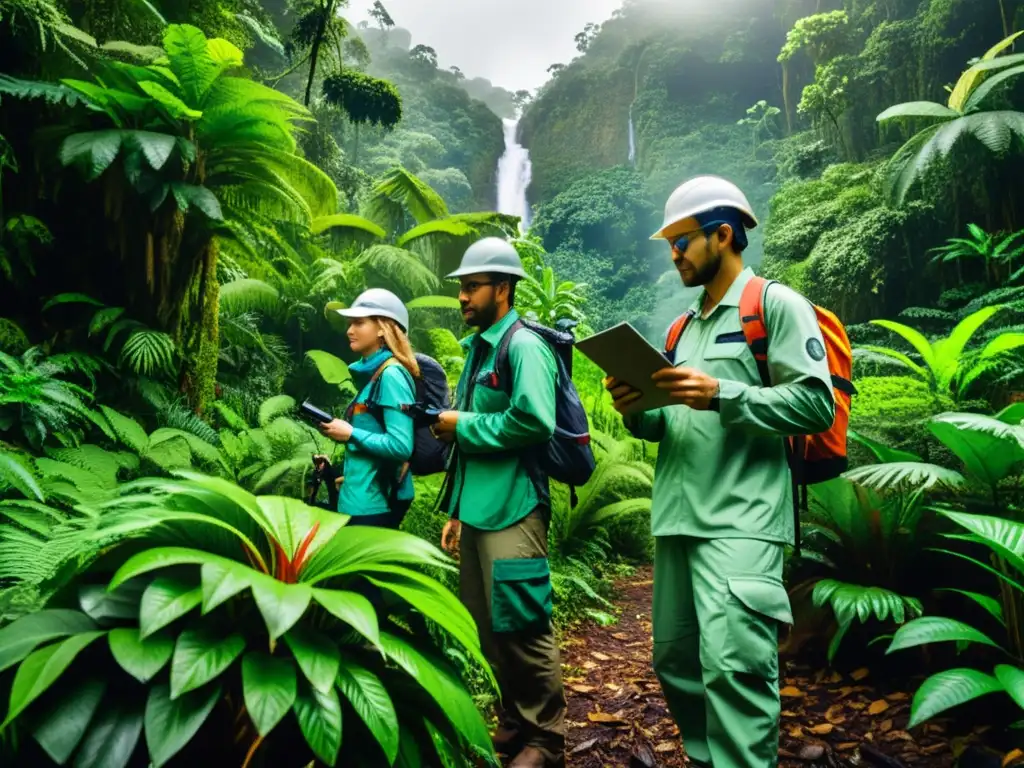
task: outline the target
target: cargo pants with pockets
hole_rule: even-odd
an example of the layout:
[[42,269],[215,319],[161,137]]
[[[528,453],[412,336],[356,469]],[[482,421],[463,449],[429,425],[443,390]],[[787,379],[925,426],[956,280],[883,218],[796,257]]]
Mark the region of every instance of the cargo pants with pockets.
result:
[[477,624],[484,653],[495,672],[501,689],[501,704],[505,725],[518,729],[525,745],[537,748],[551,765],[561,765],[564,758],[566,704],[562,682],[560,654],[551,621],[552,593],[547,545],[550,514],[541,506],[518,522],[502,530],[485,531],[463,523],[460,540],[460,596]]

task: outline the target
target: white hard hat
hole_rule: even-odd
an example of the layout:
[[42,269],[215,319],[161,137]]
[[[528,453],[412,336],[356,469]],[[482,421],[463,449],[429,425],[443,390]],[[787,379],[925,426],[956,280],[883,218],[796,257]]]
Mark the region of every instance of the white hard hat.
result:
[[409,323],[408,310],[400,299],[390,291],[378,288],[373,288],[362,292],[348,308],[338,308],[337,304],[333,302],[327,306],[328,311],[332,311],[341,316],[349,318],[370,317],[385,317],[396,321],[408,333]]
[[471,244],[464,254],[458,269],[447,275],[447,279],[480,273],[498,273],[507,274],[523,278],[527,277],[516,249],[506,240],[496,237],[485,237]]
[[756,228],[758,223],[747,198],[737,186],[718,176],[705,175],[690,179],[675,189],[666,202],[662,227],[650,239],[663,239],[668,228],[679,222],[717,208],[725,207],[735,209],[741,213],[744,226],[748,229]]

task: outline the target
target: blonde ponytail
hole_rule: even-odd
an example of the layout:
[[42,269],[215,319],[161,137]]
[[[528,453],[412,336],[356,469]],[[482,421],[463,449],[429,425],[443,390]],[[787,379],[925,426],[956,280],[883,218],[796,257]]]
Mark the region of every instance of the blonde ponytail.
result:
[[395,321],[389,318],[377,317],[376,319],[380,327],[385,345],[399,362],[411,373],[414,378],[421,378],[420,369],[412,349],[407,335]]

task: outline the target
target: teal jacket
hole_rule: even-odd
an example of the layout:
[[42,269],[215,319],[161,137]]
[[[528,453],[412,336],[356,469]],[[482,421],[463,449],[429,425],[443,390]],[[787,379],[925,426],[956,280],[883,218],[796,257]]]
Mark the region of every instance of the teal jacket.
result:
[[[413,453],[414,435],[413,419],[401,411],[400,406],[415,402],[415,389],[412,375],[396,360],[383,371],[379,381],[377,404],[382,408],[384,424],[383,430],[374,415],[358,406],[365,404],[371,389],[370,380],[379,367],[394,356],[389,350],[384,349],[348,367],[359,390],[354,402],[356,406],[351,421],[354,430],[346,446],[343,468],[343,479],[338,498],[338,511],[352,516],[380,514],[390,511],[383,491],[380,473],[390,473],[383,476],[396,479]],[[414,496],[412,477],[407,471],[396,496],[401,501],[411,501]]]

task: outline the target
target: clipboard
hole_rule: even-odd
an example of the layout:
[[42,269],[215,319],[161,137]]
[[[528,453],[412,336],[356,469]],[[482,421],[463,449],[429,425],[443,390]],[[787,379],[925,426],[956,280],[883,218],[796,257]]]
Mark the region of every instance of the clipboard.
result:
[[608,375],[628,384],[641,391],[642,396],[624,409],[623,415],[630,415],[671,405],[678,405],[678,401],[673,401],[665,391],[657,388],[651,377],[655,372],[672,365],[663,353],[655,348],[628,322],[623,322],[575,343],[575,347]]

